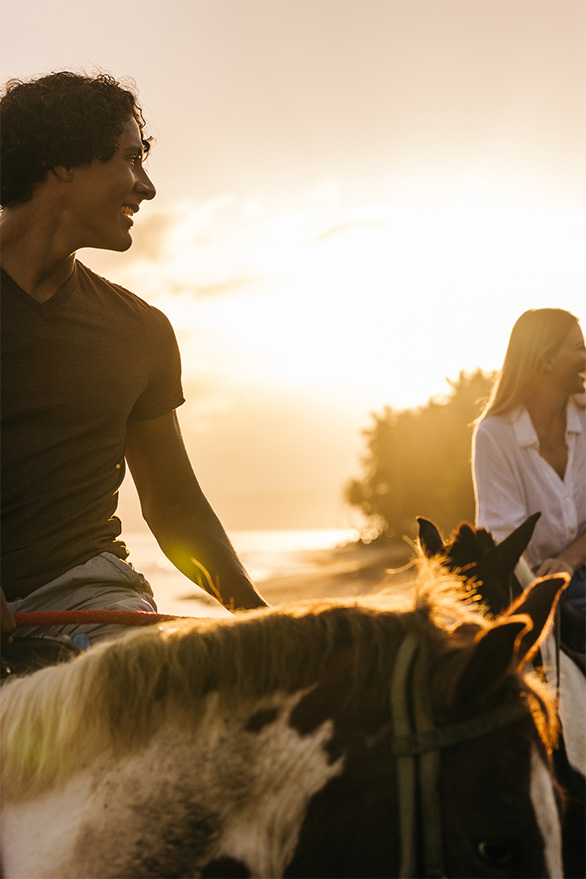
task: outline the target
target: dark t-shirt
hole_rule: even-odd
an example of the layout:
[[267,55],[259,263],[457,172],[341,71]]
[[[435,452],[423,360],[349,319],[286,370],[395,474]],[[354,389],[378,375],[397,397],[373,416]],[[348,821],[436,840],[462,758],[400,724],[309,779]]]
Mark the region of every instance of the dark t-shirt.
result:
[[1,487],[2,588],[9,599],[23,596],[105,550],[125,559],[129,553],[120,539],[121,523],[115,515],[119,487],[123,479],[127,421],[152,419],[170,412],[182,403],[180,355],[172,326],[164,314],[128,291],[104,280],[77,261],[73,275],[45,304],[35,301],[2,270],[1,354],[2,358],[1,417],[2,482]]

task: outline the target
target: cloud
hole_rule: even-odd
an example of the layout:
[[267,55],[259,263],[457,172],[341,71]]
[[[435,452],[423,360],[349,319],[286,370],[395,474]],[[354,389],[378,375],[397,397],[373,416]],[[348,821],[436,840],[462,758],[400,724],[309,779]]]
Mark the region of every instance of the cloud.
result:
[[353,232],[357,229],[372,228],[383,228],[387,225],[385,220],[372,220],[368,221],[350,220],[332,226],[315,236],[313,240],[316,242],[321,242],[342,235]]
[[205,285],[199,285],[195,288],[197,296],[200,298],[220,296],[236,295],[248,292],[251,288],[257,286],[254,278],[243,276],[236,276],[218,282]]
[[144,217],[142,211],[136,222],[136,231],[133,236],[133,245],[129,255],[131,261],[140,261],[157,262],[163,259],[168,247],[168,240],[172,232],[175,221],[172,215],[165,211],[149,212],[150,208],[143,205]]
[[385,205],[365,205],[343,208],[339,206],[336,186],[333,181],[323,181],[317,188],[309,189],[284,207],[280,204],[269,206],[252,197],[237,199],[233,194],[223,194],[202,203],[187,198],[173,205],[145,205],[136,222],[133,247],[124,260],[121,284],[137,283],[150,296],[189,293],[196,298],[240,295],[295,275],[301,252],[308,244],[319,243],[357,230],[384,227],[389,219],[389,207]]
[[162,259],[171,257],[178,252],[207,244],[218,225],[218,215],[234,204],[235,198],[227,193],[206,201],[183,200],[172,204],[144,204],[140,215],[137,219],[133,236],[134,242],[131,253],[133,260],[144,259],[155,262]]

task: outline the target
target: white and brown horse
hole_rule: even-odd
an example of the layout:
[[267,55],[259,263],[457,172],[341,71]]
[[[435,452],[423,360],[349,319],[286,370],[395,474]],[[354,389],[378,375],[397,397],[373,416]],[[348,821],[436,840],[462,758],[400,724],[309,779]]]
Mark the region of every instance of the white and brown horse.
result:
[[382,596],[348,602],[320,602],[246,613],[231,619],[171,623],[93,648],[72,662],[48,668],[2,686],[2,793],[1,862],[3,879],[89,877],[354,877],[442,876],[557,877],[561,875],[559,799],[548,761],[556,726],[550,697],[533,673],[521,670],[547,630],[563,579],[539,581],[512,611],[489,623],[455,597],[453,577],[436,569],[429,573],[409,606],[398,607]]

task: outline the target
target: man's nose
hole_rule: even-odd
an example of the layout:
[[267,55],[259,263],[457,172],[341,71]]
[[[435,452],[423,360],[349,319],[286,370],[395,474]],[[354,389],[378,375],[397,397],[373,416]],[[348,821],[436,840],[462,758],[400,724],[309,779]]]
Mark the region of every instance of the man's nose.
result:
[[156,194],[156,189],[143,167],[140,172],[140,173],[137,177],[135,188],[141,194],[144,199],[149,200],[154,198]]

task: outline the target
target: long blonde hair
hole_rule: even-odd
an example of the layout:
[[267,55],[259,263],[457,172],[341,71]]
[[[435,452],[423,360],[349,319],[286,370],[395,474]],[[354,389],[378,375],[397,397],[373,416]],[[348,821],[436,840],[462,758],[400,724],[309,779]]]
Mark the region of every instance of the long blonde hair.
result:
[[578,319],[570,313],[560,308],[529,309],[519,317],[512,330],[503,365],[495,381],[489,400],[478,421],[489,415],[503,415],[524,404],[539,386],[543,364],[559,349],[569,333],[578,323]]

